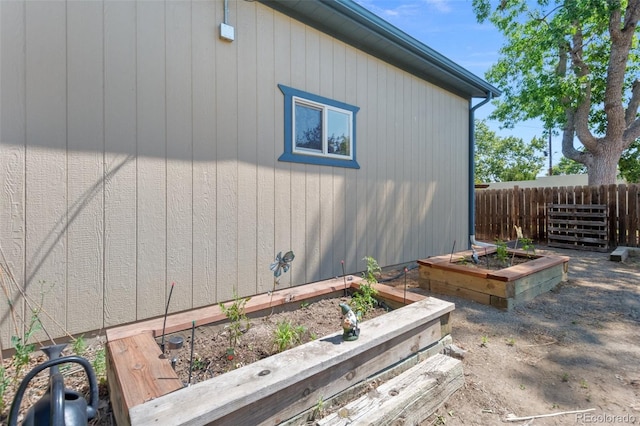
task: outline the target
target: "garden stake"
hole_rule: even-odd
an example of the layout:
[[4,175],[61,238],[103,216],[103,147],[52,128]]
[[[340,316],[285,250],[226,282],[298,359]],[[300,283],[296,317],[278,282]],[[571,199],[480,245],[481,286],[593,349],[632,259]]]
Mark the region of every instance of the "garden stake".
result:
[[188,386],[192,385],[191,384],[192,372],[193,363],[194,349],[194,343],[195,325],[195,321],[192,321],[191,343],[191,350],[189,368],[189,373]]
[[343,274],[344,286],[344,295],[346,298],[347,294],[347,286],[346,277],[345,273],[344,260],[341,260],[342,270]]
[[405,265],[404,272],[404,305],[406,305],[406,300],[407,282],[407,275],[408,269]]
[[456,241],[455,239],[453,245],[451,252],[449,264],[450,263],[452,262],[452,257],[455,249]]
[[165,349],[165,336],[166,318],[167,318],[170,301],[175,282],[171,283],[171,287],[166,306],[163,324],[162,338],[160,347],[161,347],[162,354],[164,357]]

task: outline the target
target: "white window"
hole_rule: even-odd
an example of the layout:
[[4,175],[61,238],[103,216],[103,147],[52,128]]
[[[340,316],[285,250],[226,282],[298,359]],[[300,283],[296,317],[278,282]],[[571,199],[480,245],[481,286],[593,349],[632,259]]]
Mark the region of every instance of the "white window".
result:
[[343,167],[359,168],[355,158],[355,115],[360,108],[280,85],[279,86],[285,97],[285,152],[278,160]]

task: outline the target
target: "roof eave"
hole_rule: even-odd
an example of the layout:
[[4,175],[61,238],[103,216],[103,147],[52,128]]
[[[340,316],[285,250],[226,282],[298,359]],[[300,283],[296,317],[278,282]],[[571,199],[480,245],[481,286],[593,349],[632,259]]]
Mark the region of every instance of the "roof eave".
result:
[[490,84],[409,35],[400,30],[351,0],[259,0],[260,2],[380,59],[392,64],[416,76],[466,98],[486,98],[490,92],[493,97],[500,96],[500,91]]

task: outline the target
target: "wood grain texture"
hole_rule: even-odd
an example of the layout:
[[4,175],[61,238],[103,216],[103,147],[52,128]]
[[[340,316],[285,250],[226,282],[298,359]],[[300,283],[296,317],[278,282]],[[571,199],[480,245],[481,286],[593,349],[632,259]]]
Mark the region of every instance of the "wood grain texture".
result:
[[213,36],[201,37],[200,34],[210,34],[213,22],[218,22],[218,3],[210,2],[195,2],[192,6],[192,29],[194,36],[192,40],[193,128],[193,281],[193,308],[209,305],[217,300],[217,251],[218,247],[217,218],[217,147],[216,126],[217,104],[215,95],[216,91],[216,51],[220,42]]
[[154,2],[137,3],[137,61],[136,65],[137,73],[137,167],[136,171],[137,195],[137,281],[136,285],[137,309],[137,319],[163,314],[170,286],[167,282],[166,270],[167,260],[166,254],[167,242],[167,157],[166,134],[165,15],[165,4]]
[[[90,2],[69,3],[67,10],[67,80],[68,84],[67,97],[67,156],[68,174],[67,185],[68,255],[67,300],[69,308],[66,328],[69,333],[79,333],[102,328],[103,324],[104,274],[104,172],[103,168],[104,136],[103,48],[104,44],[103,13],[102,4]],[[82,306],[83,316],[76,314],[78,306]]]
[[[25,220],[26,162],[26,122],[25,59],[26,53],[25,26],[25,4],[17,2],[0,2],[0,50],[5,57],[15,58],[11,61],[5,60],[0,61],[0,135],[0,253],[3,269],[0,273],[1,296],[5,302],[0,307],[0,347],[5,348],[12,335],[18,335],[18,319],[23,317],[24,303],[18,290],[12,283],[22,286],[25,281],[25,260],[26,238]],[[7,297],[12,304],[5,303]]]
[[104,275],[103,326],[107,327],[136,320],[136,294],[137,239],[136,162],[136,92],[136,4],[128,2],[110,2],[105,4],[104,15],[104,169],[105,176],[104,187]]
[[166,230],[167,284],[176,282],[169,309],[174,312],[192,308],[194,299],[193,288],[193,175],[193,129],[192,46],[193,42],[192,17],[192,2],[167,2],[166,7],[166,100],[167,194]]
[[[35,3],[26,1],[26,58],[26,179],[25,223],[26,237],[26,248],[25,252],[26,272],[24,286],[34,309],[39,307],[48,313],[49,317],[42,314],[43,328],[53,335],[63,335],[67,317],[67,227],[68,223],[67,208],[67,123],[66,4],[58,2]],[[36,333],[35,339],[45,339],[44,333]]]
[[[158,344],[150,334],[143,333],[108,342],[107,347],[108,364],[111,372],[109,376],[109,391],[112,396],[112,405],[118,425],[130,425],[129,408],[166,394],[183,388],[183,385],[168,361],[162,357],[162,353]],[[142,358],[141,354],[147,355]]]
[[[457,97],[258,2],[230,2],[230,16],[237,36],[234,42],[220,40],[218,27],[224,13],[218,0],[176,2],[2,2],[1,124],[3,203],[10,203],[11,229],[2,231],[3,247],[12,246],[11,260],[33,299],[40,299],[42,281],[56,288],[46,292],[45,310],[56,313],[50,323],[54,334],[89,331],[163,314],[171,282],[177,283],[170,309],[174,311],[209,305],[232,297],[234,289],[245,295],[266,291],[273,284],[268,265],[278,251],[292,250],[297,254],[292,270],[280,281],[283,288],[340,275],[344,259],[347,274],[363,270],[362,258],[368,254],[387,266],[450,250],[452,231],[465,232],[449,224],[465,218],[466,193],[442,186],[461,162],[465,147],[440,149],[438,145],[466,145],[467,100]],[[358,106],[356,134],[358,170],[280,162],[284,140],[283,96],[278,83]],[[83,296],[90,302],[91,321],[85,321],[86,309],[76,308]],[[9,331],[1,329],[0,338],[7,345]]]
[[[160,420],[174,424],[178,419],[183,424],[207,424],[213,422],[221,424],[245,424],[278,423],[315,404],[320,395],[332,395],[375,372],[403,359],[440,340],[440,317],[453,310],[453,304],[430,298],[366,322],[367,326],[355,342],[341,342],[341,333],[317,340],[230,372],[221,377],[212,379],[132,408],[130,413],[133,424],[155,424]],[[202,404],[204,397],[209,401],[212,391],[220,397],[208,404]],[[179,413],[175,411],[175,406],[184,407]],[[251,404],[252,410],[246,409]]]
[[382,384],[373,391],[348,404],[337,412],[319,420],[317,424],[322,426],[337,425],[392,425],[398,422],[405,424],[420,424],[428,417],[457,390],[464,385],[463,367],[461,362],[444,355],[436,354],[399,375]]

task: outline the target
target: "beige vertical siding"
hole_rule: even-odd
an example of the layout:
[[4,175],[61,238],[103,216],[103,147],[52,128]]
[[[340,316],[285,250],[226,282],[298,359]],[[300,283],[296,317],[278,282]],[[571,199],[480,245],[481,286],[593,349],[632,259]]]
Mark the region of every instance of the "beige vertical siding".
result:
[[[450,251],[454,239],[459,249],[467,245],[467,174],[468,102],[256,2],[231,1],[229,18],[236,31],[236,41],[223,41],[217,36],[224,11],[222,1],[154,1],[132,2],[0,2],[1,81],[0,103],[0,243],[5,263],[36,305],[41,302],[46,314],[40,315],[50,334],[80,333],[163,314],[170,288],[175,282],[170,311],[175,312],[270,290],[274,281],[268,266],[277,252],[291,250],[297,255],[290,272],[281,279],[279,287],[302,284],[342,274],[342,260],[348,273],[364,269],[363,256],[373,256],[384,266]],[[359,170],[278,162],[284,139],[283,97],[278,83],[357,106],[357,152]],[[0,339],[4,348],[16,332],[6,303],[1,303]],[[4,280],[18,314],[23,318],[25,305]]]

